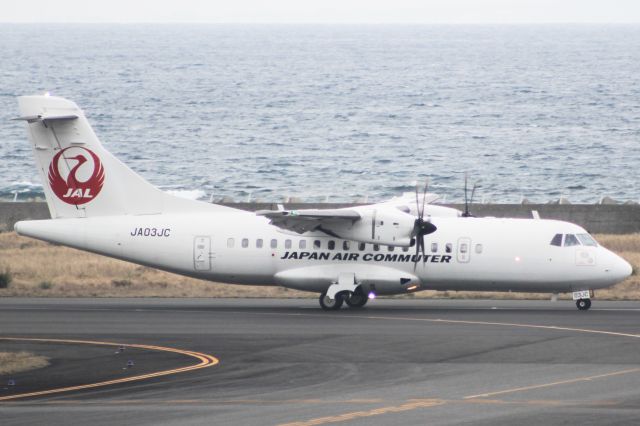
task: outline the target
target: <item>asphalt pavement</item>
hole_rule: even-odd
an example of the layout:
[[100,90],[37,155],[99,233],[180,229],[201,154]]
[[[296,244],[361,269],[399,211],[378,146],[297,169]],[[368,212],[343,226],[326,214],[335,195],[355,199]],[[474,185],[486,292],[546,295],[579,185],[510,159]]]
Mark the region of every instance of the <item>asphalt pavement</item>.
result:
[[376,300],[360,310],[321,311],[316,300],[214,299],[5,299],[0,300],[0,350],[26,350],[50,357],[51,365],[41,369],[0,377],[0,424],[148,424],[317,425],[328,424],[363,425],[439,425],[640,424],[640,303],[595,301],[590,311],[578,311],[571,301],[409,300]]

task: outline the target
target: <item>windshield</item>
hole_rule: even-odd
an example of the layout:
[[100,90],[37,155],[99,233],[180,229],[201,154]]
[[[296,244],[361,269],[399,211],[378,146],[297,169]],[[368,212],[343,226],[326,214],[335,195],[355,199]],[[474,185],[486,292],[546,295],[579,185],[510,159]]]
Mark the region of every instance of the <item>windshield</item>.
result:
[[570,246],[575,246],[580,245],[580,243],[574,234],[568,234],[565,236],[564,245],[565,247]]
[[577,236],[581,243],[586,246],[596,246],[598,245],[594,238],[585,232],[584,234],[577,234]]

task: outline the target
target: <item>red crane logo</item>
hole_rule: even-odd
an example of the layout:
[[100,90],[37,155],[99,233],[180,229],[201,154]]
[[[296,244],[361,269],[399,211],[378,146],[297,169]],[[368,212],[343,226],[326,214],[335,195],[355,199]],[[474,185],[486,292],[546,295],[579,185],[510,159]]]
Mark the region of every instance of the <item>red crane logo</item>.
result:
[[[90,150],[82,147],[67,147],[56,154],[53,158],[49,167],[49,171],[48,176],[50,185],[53,191],[59,199],[66,203],[74,205],[80,205],[85,204],[93,200],[99,193],[103,187],[105,175],[103,166],[97,155]],[[61,165],[66,165],[68,172],[66,180],[60,170]],[[89,157],[92,164],[87,164],[89,161]],[[68,155],[64,155],[66,151]]]

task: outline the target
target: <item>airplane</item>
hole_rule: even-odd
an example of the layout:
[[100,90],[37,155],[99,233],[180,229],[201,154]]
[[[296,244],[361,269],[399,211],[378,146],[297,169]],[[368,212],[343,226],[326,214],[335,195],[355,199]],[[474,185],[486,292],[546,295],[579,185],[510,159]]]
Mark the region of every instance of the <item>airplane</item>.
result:
[[571,293],[579,310],[590,309],[593,290],[613,286],[630,275],[633,269],[625,260],[603,247],[582,227],[568,222],[540,219],[473,218],[468,212],[430,204],[434,197],[425,188],[421,196],[416,190],[415,205],[404,197],[377,204],[338,209],[310,209],[249,212],[207,202],[179,198],[163,192],[150,184],[107,151],[98,140],[82,110],[72,101],[59,97],[44,95],[18,97],[20,120],[25,121],[29,139],[43,185],[51,219],[19,221],[14,227],[18,234],[183,275],[216,282],[284,287],[318,293],[320,306],[326,310],[338,310],[344,303],[351,308],[360,308],[378,295],[406,294],[423,290]]

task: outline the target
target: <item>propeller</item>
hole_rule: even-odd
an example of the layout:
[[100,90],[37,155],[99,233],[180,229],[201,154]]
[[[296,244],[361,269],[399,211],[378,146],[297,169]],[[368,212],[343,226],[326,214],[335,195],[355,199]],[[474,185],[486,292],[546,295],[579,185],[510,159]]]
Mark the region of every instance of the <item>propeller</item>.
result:
[[476,190],[479,186],[480,180],[475,182],[472,189],[470,200],[467,196],[468,192],[468,173],[465,172],[464,185],[465,207],[462,217],[474,217],[469,210],[470,205],[473,203],[473,200]]
[[415,193],[416,197],[416,208],[418,216],[414,223],[414,228],[412,232],[412,236],[415,240],[416,251],[414,265],[414,271],[415,271],[420,253],[422,253],[423,264],[425,261],[425,247],[424,236],[433,233],[438,229],[429,221],[424,219],[425,205],[428,186],[428,179],[424,184],[422,203],[420,203],[419,196],[419,187],[417,184]]

